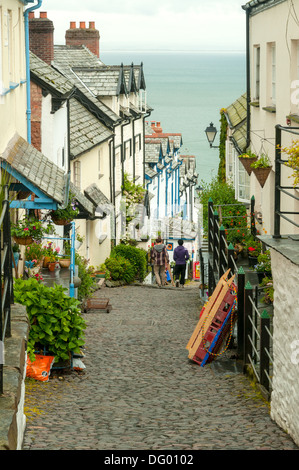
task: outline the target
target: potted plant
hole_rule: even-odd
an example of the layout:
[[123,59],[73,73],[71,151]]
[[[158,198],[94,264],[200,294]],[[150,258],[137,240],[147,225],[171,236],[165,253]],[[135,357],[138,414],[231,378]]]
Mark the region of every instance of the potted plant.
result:
[[51,218],[55,225],[66,225],[68,224],[78,215],[79,211],[78,206],[77,208],[77,203],[73,194],[69,192],[69,197],[67,206],[64,208],[58,209],[50,212],[50,214]]
[[274,300],[274,292],[273,279],[270,277],[265,277],[262,279],[262,283],[261,281],[260,286],[264,288],[264,295],[261,300],[265,303],[268,304],[272,304]]
[[252,172],[252,168],[251,165],[257,160],[257,156],[249,150],[247,152],[240,155],[239,154],[239,159],[243,165],[249,176]]
[[48,267],[49,269],[49,263],[55,264],[53,269],[53,264],[50,269],[50,270],[54,270],[55,269],[55,265],[58,259],[58,254],[60,250],[60,248],[59,247],[55,248],[52,242],[49,242],[48,244],[43,247],[44,259],[43,263],[43,267],[47,268]]
[[56,264],[58,260],[58,255],[56,251],[54,249],[53,251],[50,255],[49,253],[49,260],[48,267],[49,271],[53,271],[55,270]]
[[17,244],[24,245],[29,245],[35,241],[40,240],[43,236],[49,230],[49,226],[44,226],[42,221],[30,216],[26,216],[16,223],[11,225],[11,234]]
[[291,147],[287,147],[280,149],[288,155],[288,160],[286,164],[288,166],[293,169],[293,172],[292,177],[294,177],[293,185],[294,187],[298,185],[299,183],[299,140],[294,140],[293,139]]
[[32,267],[35,265],[41,265],[42,262],[44,257],[44,250],[43,246],[39,243],[33,242],[33,243],[25,248],[25,266],[28,267]]
[[255,265],[255,269],[257,273],[259,281],[260,282],[262,282],[263,278],[266,277],[270,278],[272,276],[271,269],[271,261],[270,250],[266,250],[264,253],[260,253],[257,258],[257,264]]
[[60,259],[59,258],[59,263],[62,269],[63,268],[67,268],[70,266],[71,258],[70,260],[71,253],[71,249],[69,241],[64,244],[64,253]]
[[263,188],[265,183],[272,168],[272,166],[268,156],[266,154],[262,154],[259,158],[258,160],[251,164],[252,169],[262,188]]
[[245,246],[248,254],[248,258],[249,264],[250,267],[254,267],[258,263],[257,259],[259,255],[261,252],[261,242],[258,240],[254,239],[254,237],[250,237],[246,242]]
[[82,237],[77,231],[76,235],[75,248],[77,250],[79,250],[83,243],[84,239],[83,235]]

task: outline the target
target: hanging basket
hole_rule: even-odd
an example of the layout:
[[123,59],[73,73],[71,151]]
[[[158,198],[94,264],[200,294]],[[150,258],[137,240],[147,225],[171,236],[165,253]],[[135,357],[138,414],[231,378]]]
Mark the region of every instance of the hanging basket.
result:
[[245,169],[249,176],[250,176],[253,170],[253,168],[251,166],[252,162],[253,164],[257,159],[257,157],[253,157],[247,158],[239,157],[239,159],[243,165]]
[[261,187],[263,188],[266,181],[271,171],[272,167],[271,165],[270,167],[261,168],[263,167],[257,168],[253,168],[253,171]]
[[29,245],[33,243],[33,238],[31,236],[27,237],[17,237],[15,236],[13,237],[16,243],[20,245]]
[[69,220],[63,219],[58,219],[52,216],[53,217],[51,217],[54,224],[57,225],[64,226],[69,224],[72,220],[73,219],[67,219]]

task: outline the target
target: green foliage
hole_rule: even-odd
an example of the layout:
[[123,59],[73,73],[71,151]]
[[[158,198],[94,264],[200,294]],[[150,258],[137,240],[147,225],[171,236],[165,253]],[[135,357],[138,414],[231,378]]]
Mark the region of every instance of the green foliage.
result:
[[234,244],[243,241],[248,235],[246,207],[235,199],[235,191],[232,185],[214,178],[210,183],[201,182],[202,190],[199,195],[199,199],[203,206],[203,225],[204,233],[208,234],[208,203],[210,199],[213,201],[214,210],[218,210],[219,219],[224,227],[228,243],[232,242]]
[[266,154],[262,154],[256,161],[251,164],[251,167],[254,168],[269,168],[271,165],[271,163],[268,156]]
[[110,257],[116,257],[120,256],[127,259],[131,264],[133,268],[134,272],[134,278],[143,281],[145,277],[146,273],[147,263],[146,258],[147,254],[145,250],[131,245],[119,244],[112,249]]
[[226,148],[227,130],[227,126],[228,126],[226,118],[224,112],[224,110],[220,110],[220,130],[219,151],[219,160],[218,175],[218,179],[219,181],[224,183],[226,180]]
[[90,276],[90,272],[88,267],[88,263],[86,259],[78,254],[79,253],[75,253],[75,263],[78,267],[78,276],[81,280],[81,284],[78,288],[78,301],[82,301],[87,298],[90,297],[93,291],[94,279]]
[[35,279],[31,278],[27,280],[16,279],[14,289],[15,302],[26,306],[28,316],[30,323],[30,329],[27,347],[27,351],[31,360],[34,360],[36,351],[46,349],[48,353],[55,356],[55,362],[69,360],[71,352],[79,353],[81,348],[84,344],[84,330],[86,326],[78,306],[79,302],[65,294],[63,287],[56,285],[52,288],[44,286]]
[[106,274],[106,278],[115,281],[123,281],[129,284],[134,280],[135,276],[135,271],[129,260],[121,256],[116,256],[114,257],[110,257],[105,260]]
[[264,253],[260,253],[257,258],[258,263],[257,264],[255,268],[256,271],[259,272],[266,272],[270,273],[271,271],[271,259],[270,250],[266,250]]
[[50,214],[53,219],[70,221],[74,219],[78,214],[79,212],[79,208],[77,207],[78,203],[77,203],[74,195],[70,192],[67,206],[63,209],[58,209],[54,211],[51,211]]
[[11,235],[15,237],[33,237],[34,240],[39,240],[46,234],[50,233],[53,228],[49,223],[46,227],[43,222],[31,216],[25,216],[15,224],[11,224]]

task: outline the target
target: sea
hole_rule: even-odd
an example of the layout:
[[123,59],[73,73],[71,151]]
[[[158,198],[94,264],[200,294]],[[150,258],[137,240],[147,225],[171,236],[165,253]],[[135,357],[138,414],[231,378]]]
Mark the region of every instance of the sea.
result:
[[147,94],[147,103],[153,110],[147,121],[160,121],[163,132],[182,133],[183,146],[180,151],[180,155],[195,155],[199,185],[201,181],[209,183],[217,175],[219,160],[219,149],[209,147],[205,132],[206,127],[212,122],[218,130],[214,145],[219,146],[220,122],[220,110],[227,107],[246,92],[246,60],[245,52],[223,52],[155,51],[102,51],[99,56],[106,65],[126,65],[143,63]]

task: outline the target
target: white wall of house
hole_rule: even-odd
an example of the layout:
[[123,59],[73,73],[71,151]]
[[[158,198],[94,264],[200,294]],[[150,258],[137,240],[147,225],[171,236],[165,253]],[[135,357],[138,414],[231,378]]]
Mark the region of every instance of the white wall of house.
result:
[[273,352],[274,358],[273,381],[273,391],[271,397],[271,416],[294,440],[299,446],[299,332],[298,328],[299,310],[299,296],[298,289],[299,267],[283,256],[279,253],[272,249],[271,253],[274,287],[275,285],[274,297],[275,313],[273,318],[274,322],[273,333]]
[[[96,184],[106,197],[110,200],[110,181],[109,177],[110,173],[109,142],[107,141],[91,149],[90,150],[71,162],[72,172],[72,181],[84,194],[84,190],[92,184]],[[76,220],[76,230],[80,235],[84,237],[84,242],[78,251],[80,255],[84,256],[93,266],[97,266],[104,262],[110,252],[110,240],[111,236],[110,217],[107,217],[104,221],[96,220],[92,221],[80,220]],[[102,236],[107,234],[107,238],[100,244],[99,240]],[[75,178],[78,170],[79,179]]]
[[[298,88],[298,82],[293,89],[295,79],[299,80],[299,56],[298,52],[299,36],[298,26],[293,14],[290,14],[290,2],[282,2],[274,7],[267,9],[252,17],[250,23],[250,30],[251,40],[250,44],[251,60],[251,97],[253,101],[259,99],[259,107],[251,107],[251,150],[258,154],[262,152],[267,152],[273,165],[274,165],[275,139],[275,125],[279,124],[285,127],[287,116],[291,113],[299,114],[298,105],[292,104],[292,97]],[[254,175],[251,176],[251,193],[255,195],[257,210],[262,211],[264,228],[269,232],[273,232],[274,216],[273,198],[274,190],[274,168],[263,189],[259,185]],[[289,177],[291,173],[290,169],[284,168],[283,173],[283,185],[290,186],[291,181]],[[293,233],[295,227],[282,220],[282,233]],[[283,133],[283,146],[289,145],[294,136],[288,133]],[[277,108],[275,114],[262,108],[273,106]],[[299,205],[288,198],[287,206],[295,207]],[[299,13],[299,1],[295,0],[293,4],[297,13]],[[257,51],[259,49],[259,65],[257,59]],[[292,126],[297,126],[296,122],[292,122]],[[256,82],[260,85],[257,91]]]
[[26,77],[25,58],[25,43],[23,13],[23,6],[21,2],[14,0],[2,0],[0,6],[0,127],[1,131],[0,136],[0,154],[4,151],[9,141],[13,136],[17,132],[26,139],[27,132],[26,115],[26,86],[25,81]]

